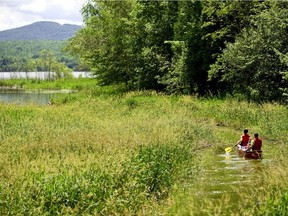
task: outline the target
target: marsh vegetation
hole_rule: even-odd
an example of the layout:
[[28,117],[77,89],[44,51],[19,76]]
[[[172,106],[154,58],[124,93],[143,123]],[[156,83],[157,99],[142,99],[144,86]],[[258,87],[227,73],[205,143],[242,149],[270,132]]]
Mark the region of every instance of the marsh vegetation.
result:
[[[259,104],[238,101],[234,99],[220,99],[198,98],[190,96],[176,96],[160,94],[153,91],[124,92],[117,87],[100,87],[94,84],[78,80],[80,92],[61,96],[52,100],[52,106],[1,104],[0,137],[0,213],[6,215],[169,215],[284,215],[288,213],[287,202],[287,144],[288,117],[287,108],[282,105],[269,103]],[[234,188],[232,194],[228,193],[212,199],[208,196],[202,196],[200,203],[194,188],[203,180],[204,172],[212,155],[224,154],[225,147],[234,145],[245,127],[260,134],[264,141],[264,152],[269,154],[269,163],[266,162],[261,171],[251,170],[257,174],[253,181],[245,185],[245,191]],[[238,200],[233,199],[236,193]]]

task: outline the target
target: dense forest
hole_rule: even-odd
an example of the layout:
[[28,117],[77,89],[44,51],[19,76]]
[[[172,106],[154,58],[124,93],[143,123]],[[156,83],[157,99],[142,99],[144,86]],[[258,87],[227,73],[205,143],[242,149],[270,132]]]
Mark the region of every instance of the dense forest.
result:
[[89,0],[82,10],[85,26],[69,41],[66,50],[84,60],[92,69],[103,85],[125,83],[129,89],[151,89],[172,93],[206,95],[231,95],[256,101],[287,101],[288,65],[288,2],[280,1],[173,1],[166,0],[158,1],[146,1],[136,0],[114,1]]

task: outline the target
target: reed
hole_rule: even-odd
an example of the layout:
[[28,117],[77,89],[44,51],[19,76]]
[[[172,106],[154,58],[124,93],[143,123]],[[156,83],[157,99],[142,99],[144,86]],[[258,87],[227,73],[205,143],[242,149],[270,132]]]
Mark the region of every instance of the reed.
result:
[[15,87],[27,89],[52,89],[57,90],[61,89],[80,90],[93,86],[97,86],[97,82],[95,79],[85,78],[71,78],[67,79],[60,79],[52,81],[47,80],[33,79],[14,79],[0,80],[0,86],[13,87]]
[[[202,207],[194,202],[189,188],[197,181],[205,162],[205,154],[224,152],[224,148],[237,141],[242,130],[247,127],[264,137],[264,150],[277,154],[282,154],[280,148],[285,148],[288,139],[283,135],[287,129],[287,108],[277,104],[268,104],[260,105],[230,100],[202,99],[186,96],[167,96],[148,91],[114,94],[118,90],[111,87],[104,89],[88,86],[66,99],[57,99],[49,106],[0,104],[1,121],[0,150],[0,212],[5,215],[122,215],[193,214]],[[262,198],[260,212],[275,211],[286,203],[286,193],[280,191],[286,187],[277,177],[285,177],[288,173],[285,169],[279,168],[279,172],[265,172],[260,179],[271,179],[271,175],[275,175],[274,181],[264,181],[269,187],[269,193],[256,191],[251,191],[251,196],[255,196],[259,192]],[[202,201],[202,205],[207,204],[203,213],[224,215],[226,207],[232,202],[228,196],[213,203],[208,199]],[[271,169],[288,162],[284,156],[276,163],[271,164]],[[247,209],[252,213],[254,208],[247,202]],[[229,215],[237,214],[229,209]],[[245,192],[239,197],[245,197]],[[274,146],[279,148],[274,150]]]

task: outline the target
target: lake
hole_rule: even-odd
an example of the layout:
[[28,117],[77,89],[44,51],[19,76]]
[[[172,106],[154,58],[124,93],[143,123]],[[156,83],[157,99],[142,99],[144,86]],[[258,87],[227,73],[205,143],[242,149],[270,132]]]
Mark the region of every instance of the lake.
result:
[[0,103],[4,103],[25,104],[33,104],[46,105],[50,102],[51,98],[57,94],[64,93],[69,93],[73,91],[63,90],[47,90],[43,91],[31,90],[18,89],[8,88],[0,88]]
[[[5,103],[26,104],[33,103],[42,105],[47,104],[48,104],[51,98],[52,97],[56,95],[54,94],[65,93],[69,93],[72,91],[55,90],[35,91],[19,89],[7,88],[1,88],[0,86],[0,103]],[[50,78],[48,77],[54,75],[51,71],[49,76],[49,72],[0,72],[0,80],[11,79],[37,79],[44,80]],[[87,78],[91,77],[91,72],[85,72],[74,71],[72,74],[74,78]]]

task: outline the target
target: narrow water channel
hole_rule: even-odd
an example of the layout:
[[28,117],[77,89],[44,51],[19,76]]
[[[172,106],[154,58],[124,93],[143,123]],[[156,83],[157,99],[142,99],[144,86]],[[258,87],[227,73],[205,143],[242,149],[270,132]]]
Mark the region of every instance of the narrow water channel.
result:
[[203,190],[199,192],[212,198],[216,198],[224,194],[230,193],[235,194],[235,188],[245,188],[253,179],[261,170],[263,166],[263,160],[246,160],[240,157],[235,153],[231,153],[229,154],[223,154],[211,156],[209,157],[202,179],[200,179],[200,185]]
[[247,188],[252,185],[257,186],[254,181],[265,168],[265,164],[269,163],[269,159],[265,158],[260,160],[251,160],[244,159],[238,156],[236,152],[232,152],[229,154],[224,154],[226,153],[216,155],[210,154],[205,162],[204,170],[202,170],[202,174],[200,179],[196,184],[192,191],[194,197],[195,195],[195,201],[203,208],[205,208],[204,200],[212,202],[221,202],[223,199],[223,197],[228,197],[230,201],[226,204],[230,208],[234,208],[233,205],[242,200],[237,191],[247,191]]

